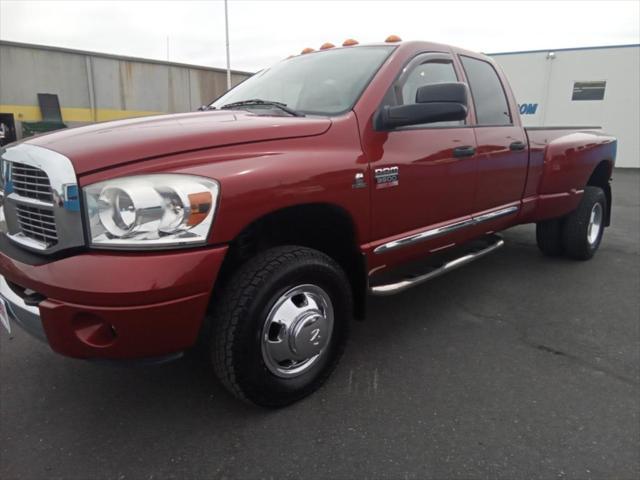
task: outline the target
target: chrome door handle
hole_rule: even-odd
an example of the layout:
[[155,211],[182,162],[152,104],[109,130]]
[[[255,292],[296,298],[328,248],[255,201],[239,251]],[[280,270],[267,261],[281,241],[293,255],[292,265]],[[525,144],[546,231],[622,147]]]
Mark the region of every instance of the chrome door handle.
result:
[[460,147],[457,147],[453,149],[453,155],[456,157],[463,157],[472,156],[475,154],[476,150],[473,146],[464,146]]

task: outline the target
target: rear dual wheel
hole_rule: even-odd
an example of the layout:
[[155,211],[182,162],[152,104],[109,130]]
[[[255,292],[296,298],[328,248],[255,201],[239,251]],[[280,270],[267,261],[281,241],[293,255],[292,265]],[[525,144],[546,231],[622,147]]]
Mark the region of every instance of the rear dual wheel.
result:
[[538,246],[543,253],[550,256],[564,255],[579,260],[586,260],[592,258],[600,245],[604,232],[606,209],[606,197],[602,189],[588,185],[584,191],[581,201],[577,209],[565,217],[538,223],[536,229],[536,237]]

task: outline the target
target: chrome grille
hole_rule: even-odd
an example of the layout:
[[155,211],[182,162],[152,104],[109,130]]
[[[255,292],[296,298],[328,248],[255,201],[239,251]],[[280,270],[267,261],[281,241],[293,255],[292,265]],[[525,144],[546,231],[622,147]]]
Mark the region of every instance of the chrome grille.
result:
[[67,157],[51,150],[24,142],[4,149],[0,149],[0,167],[4,193],[3,203],[4,223],[0,222],[0,235],[6,235],[9,240],[23,248],[42,254],[50,254],[67,249],[82,246],[85,242],[81,215],[80,194],[73,165]]
[[16,205],[16,213],[21,232],[26,236],[47,245],[47,248],[55,245],[58,241],[58,237],[54,215],[51,210],[24,205]]
[[10,177],[12,181],[13,190],[19,195],[26,198],[30,198],[45,202],[51,202],[53,198],[50,182],[46,173],[40,169],[29,165],[17,163],[11,163],[11,168]]

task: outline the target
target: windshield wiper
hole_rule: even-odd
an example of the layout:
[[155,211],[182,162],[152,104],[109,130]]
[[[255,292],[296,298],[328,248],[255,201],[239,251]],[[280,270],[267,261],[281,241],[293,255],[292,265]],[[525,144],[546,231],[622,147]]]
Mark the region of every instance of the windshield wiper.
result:
[[258,99],[251,99],[249,100],[240,101],[227,104],[220,107],[221,110],[228,109],[232,109],[240,107],[253,106],[272,106],[277,108],[293,116],[304,117],[305,115],[290,108],[288,108],[286,104],[280,102]]

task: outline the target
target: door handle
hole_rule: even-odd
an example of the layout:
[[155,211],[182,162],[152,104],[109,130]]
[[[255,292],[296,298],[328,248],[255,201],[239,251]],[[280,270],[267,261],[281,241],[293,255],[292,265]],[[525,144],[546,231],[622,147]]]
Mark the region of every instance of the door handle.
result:
[[511,151],[518,151],[523,150],[526,148],[526,144],[520,141],[515,141],[511,143],[509,147]]
[[457,147],[453,149],[453,155],[456,157],[463,157],[472,156],[475,154],[476,150],[473,146],[460,146],[462,147]]

